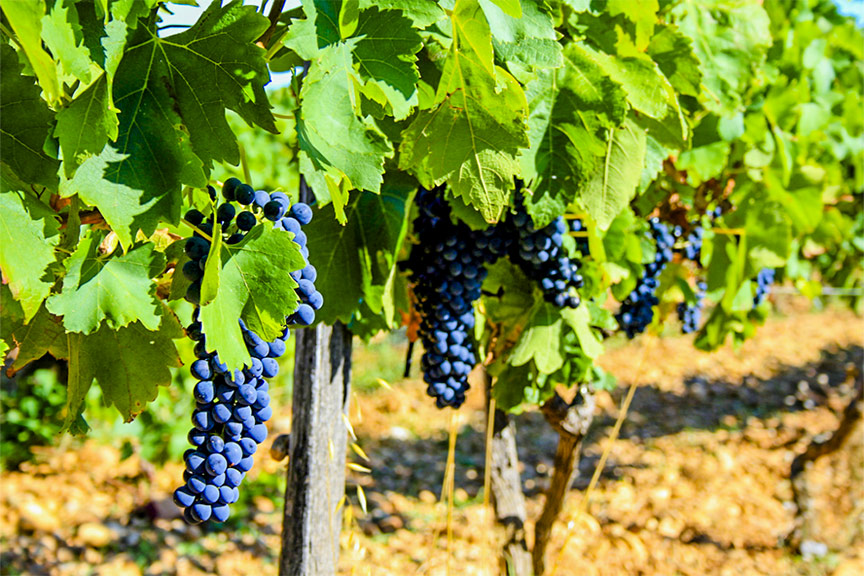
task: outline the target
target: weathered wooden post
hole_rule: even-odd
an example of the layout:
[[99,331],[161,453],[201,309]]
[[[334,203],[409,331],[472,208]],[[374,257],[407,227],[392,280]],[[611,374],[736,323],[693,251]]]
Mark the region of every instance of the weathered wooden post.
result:
[[[501,544],[500,573],[516,576],[531,576],[532,568],[531,553],[527,547],[525,523],[527,515],[524,495],[519,468],[515,425],[506,412],[494,408],[491,403],[491,389],[492,379],[484,367],[483,376],[485,382],[487,418],[493,418],[492,437],[487,439],[492,444],[486,448],[490,451],[490,469],[487,473],[490,479],[490,495],[497,523],[503,530],[503,540]],[[489,414],[489,410],[494,410],[494,414]]]
[[331,576],[336,573],[342,517],[341,500],[344,494],[347,433],[345,422],[349,400],[352,335],[342,323],[333,326],[319,325],[297,333],[292,419],[279,576]]

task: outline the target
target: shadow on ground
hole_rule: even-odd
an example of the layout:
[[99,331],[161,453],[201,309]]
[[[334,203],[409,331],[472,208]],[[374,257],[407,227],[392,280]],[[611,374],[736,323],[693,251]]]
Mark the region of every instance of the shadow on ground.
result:
[[[628,416],[621,430],[621,437],[638,442],[691,430],[733,429],[750,418],[767,419],[782,413],[810,410],[826,405],[829,396],[849,394],[844,388],[849,367],[864,364],[864,347],[855,346],[839,350],[823,350],[819,360],[802,366],[782,366],[771,378],[763,379],[748,376],[739,381],[709,381],[697,376],[686,379],[684,394],[663,391],[657,385],[643,385],[636,391]],[[446,458],[437,456],[447,451],[447,437],[441,434],[437,438],[424,438],[411,440],[388,438],[363,438],[363,445],[373,457],[373,483],[370,489],[380,492],[393,491],[414,498],[424,489],[440,496]],[[551,468],[557,437],[537,411],[516,416],[520,460],[524,466],[522,478],[527,496],[539,493]],[[458,485],[473,499],[483,487],[484,430],[482,421],[476,421],[460,429],[456,457]],[[612,415],[605,413],[596,417],[589,434],[574,489],[580,490],[586,487],[599,458],[595,443],[608,434],[615,421]],[[601,478],[617,479],[627,467],[608,461]],[[613,392],[614,403],[619,406],[623,390]]]

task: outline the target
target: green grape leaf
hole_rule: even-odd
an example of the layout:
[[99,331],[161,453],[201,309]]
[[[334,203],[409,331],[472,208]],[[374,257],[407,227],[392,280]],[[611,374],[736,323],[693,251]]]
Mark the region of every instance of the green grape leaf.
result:
[[[47,353],[58,359],[67,358],[68,353],[66,332],[61,319],[48,313],[44,305],[40,308],[30,321],[26,323],[8,318],[5,314],[5,308],[6,302],[4,297],[3,339],[7,344],[18,346],[18,354],[7,373],[11,375],[31,362],[40,358]],[[8,293],[4,288],[3,294]]]
[[433,24],[445,16],[444,10],[438,4],[435,0],[360,0],[360,9],[364,10],[371,7],[376,7],[381,10],[399,10],[413,22],[415,26],[421,29],[426,28]]
[[644,51],[648,44],[652,36],[657,18],[657,13],[659,9],[659,5],[657,0],[642,0],[635,2],[631,0],[609,0],[606,8],[610,16],[615,16],[623,13],[629,20],[635,24],[636,33],[635,42],[636,49],[640,51]]
[[640,178],[640,183],[638,189],[639,194],[644,193],[661,172],[664,162],[669,156],[669,151],[653,137],[650,134],[646,136],[646,146],[645,163]]
[[366,301],[375,313],[381,313],[384,305],[392,301],[392,295],[388,301],[383,292],[392,282],[398,256],[406,234],[413,188],[394,178],[386,178],[379,194],[353,191],[346,207],[347,224],[343,226],[337,223],[331,206],[326,206],[306,228],[311,262],[318,271],[316,286],[324,297],[324,305],[317,315],[322,322],[330,324],[338,319],[347,324],[362,301]]
[[110,163],[104,174],[105,179],[143,192],[141,202],[150,206],[146,214],[139,215],[145,235],[151,235],[160,219],[175,222],[179,219],[181,206],[180,187],[182,183],[203,188],[207,183],[201,160],[193,153],[188,134],[180,128],[182,120],[173,105],[166,105],[173,101],[166,82],[168,71],[158,43],[153,37],[151,31],[142,26],[130,38],[129,47],[118,68],[114,83],[114,101],[121,110],[116,150],[124,159]]
[[717,141],[706,145],[692,148],[681,153],[676,164],[676,168],[686,172],[688,182],[695,187],[706,181],[720,176],[727,165],[731,148],[730,142]]
[[561,352],[561,344],[563,321],[558,309],[552,304],[543,301],[534,311],[512,352],[510,360],[510,365],[519,366],[525,364],[533,359],[538,371],[545,374],[549,374],[559,369],[564,364],[564,358]]
[[507,259],[500,259],[498,262],[488,267],[489,273],[483,285],[483,308],[485,312],[485,316],[493,322],[500,324],[508,332],[501,335],[505,339],[515,339],[522,327],[526,325],[535,308],[535,283]]
[[823,217],[824,208],[821,188],[807,187],[788,191],[782,190],[773,190],[772,195],[783,207],[797,233],[813,233]]
[[302,10],[307,18],[301,20],[293,19],[285,40],[285,45],[306,60],[314,59],[319,48],[324,48],[352,35],[357,25],[360,7],[358,0],[350,0],[335,3],[324,0],[302,0]]
[[674,88],[681,94],[695,97],[699,97],[702,78],[699,58],[693,52],[692,40],[684,34],[675,25],[661,25],[659,31],[652,36],[647,52],[656,63]]
[[622,209],[628,205],[635,195],[643,167],[646,150],[646,134],[629,119],[621,128],[611,129],[604,161],[600,169],[581,191],[581,201],[601,230],[606,230]]
[[519,366],[513,366],[505,365],[496,376],[492,390],[492,394],[496,401],[496,407],[505,411],[511,411],[517,408],[525,401],[526,391],[535,384],[535,377],[531,369],[531,363]]
[[399,161],[400,168],[412,171],[424,186],[430,188],[447,181],[453,194],[462,198],[480,212],[489,223],[497,221],[508,203],[514,176],[521,172],[517,157],[520,148],[529,146],[526,130],[527,102],[519,83],[505,71],[494,66],[490,29],[480,6],[473,0],[457,0],[451,17],[453,36],[452,46],[445,63],[435,100],[437,107],[422,111],[403,133]]
[[[269,79],[262,49],[253,44],[267,26],[267,20],[252,7],[235,0],[223,6],[213,2],[189,30],[166,38],[158,38],[150,27],[140,26],[131,36],[114,80],[115,103],[121,110],[117,151],[126,158],[110,165],[104,176],[108,179],[145,192],[144,200],[158,199],[150,210],[149,221],[166,220],[176,222],[179,217],[179,186],[185,183],[199,188],[207,184],[203,169],[215,161],[239,162],[239,151],[234,134],[225,117],[226,110],[232,109],[249,124],[255,124],[271,132],[276,130],[263,86]],[[149,235],[153,230],[149,228],[143,231]]]
[[205,266],[204,274],[202,279],[200,295],[200,305],[203,306],[212,302],[218,293],[221,278],[222,264],[222,238],[221,225],[216,221],[213,230],[212,239],[210,243],[210,248]]
[[0,283],[0,322],[0,359],[4,359],[8,350],[17,345],[12,337],[13,332],[21,327],[25,323],[23,310],[20,303],[13,296],[8,284]]
[[204,331],[207,335],[207,350],[218,352],[220,359],[234,369],[250,364],[250,359],[237,319],[243,319],[247,327],[269,342],[279,336],[287,316],[294,312],[299,302],[294,289],[298,285],[288,274],[304,267],[305,261],[290,233],[276,230],[266,224],[255,226],[237,245],[222,244],[222,266],[218,292],[211,303],[201,307],[200,316]]
[[176,368],[182,365],[173,340],[184,337],[183,330],[173,312],[165,307],[161,315],[163,320],[158,330],[148,330],[138,322],[114,331],[106,323],[97,331],[89,335],[73,333],[68,335],[69,345],[69,371],[67,393],[67,414],[64,426],[68,429],[82,415],[86,394],[95,378],[99,383],[105,402],[110,405],[114,405],[126,422],[133,420],[158,394],[158,386],[169,386],[172,378],[170,368]]
[[628,107],[626,95],[620,85],[608,78],[600,67],[590,59],[579,45],[575,44],[568,47],[564,55],[564,65],[561,69],[539,71],[525,89],[531,112],[528,122],[531,147],[522,154],[523,177],[528,183],[531,194],[526,197],[526,207],[537,225],[544,226],[561,214],[573,202],[581,187],[599,167],[606,153],[606,142],[597,134],[604,134],[605,130],[619,126],[625,119]]
[[538,0],[523,0],[521,17],[508,14],[491,0],[479,0],[488,21],[491,31],[495,55],[501,60],[527,66],[541,68],[555,68],[562,65],[562,48],[557,39],[552,17],[542,9]]
[[74,4],[69,7],[63,2],[56,2],[48,15],[42,17],[41,26],[42,24],[41,36],[49,50],[59,62],[61,75],[71,76],[79,80],[85,85],[90,84],[92,71],[99,68],[91,59],[89,50],[75,38],[75,31],[81,27],[77,24],[77,13]]
[[172,93],[190,135],[191,144],[196,154],[208,165],[213,161],[225,161],[237,165],[240,158],[235,136],[225,117],[226,108],[233,110],[251,125],[256,125],[273,133],[277,131],[264,88],[269,79],[263,49],[255,45],[255,41],[268,26],[268,20],[252,6],[243,6],[241,1],[235,0],[222,7],[214,1],[190,29],[179,34],[160,39],[153,37],[150,46],[140,44],[127,50],[127,56],[132,50],[148,53],[154,58],[150,76],[154,81],[157,74],[171,80],[173,89]]
[[636,110],[656,121],[667,121],[666,129],[673,133],[677,139],[683,142],[687,138],[688,126],[679,105],[675,90],[656,64],[647,56],[619,58],[586,48],[586,52],[606,71],[611,79],[622,85],[627,95],[629,104]]
[[686,2],[676,5],[670,13],[682,32],[693,40],[693,51],[702,64],[704,99],[705,106],[710,110],[728,117],[743,108],[743,97],[765,59],[767,49],[771,46],[770,19],[758,0],[700,0],[696,2]]
[[136,2],[132,0],[117,0],[110,5],[110,20],[106,22],[101,18],[97,19],[91,7],[80,4],[76,6],[84,37],[84,42],[93,58],[104,67],[104,72],[97,80],[58,111],[55,135],[59,140],[63,154],[66,176],[70,178],[82,160],[81,155],[99,154],[108,142],[117,139],[119,126],[118,110],[115,106],[113,95],[114,79],[125,49],[128,31],[137,27],[139,18],[147,15],[152,7],[149,2]]
[[283,41],[284,46],[295,53],[304,60],[311,60],[316,57],[318,50],[318,38],[316,28],[316,13],[314,5],[310,2],[304,0],[303,5],[303,11],[306,17],[301,19],[292,18],[288,30]]
[[[490,0],[507,15],[516,19],[523,17],[523,13],[520,0]],[[531,0],[522,0],[527,3]]]
[[346,0],[341,3],[339,14],[339,30],[342,38],[346,38],[352,36],[358,25],[359,17],[359,0]]
[[191,282],[186,278],[182,272],[183,265],[190,260],[185,251],[186,238],[183,238],[172,243],[165,251],[165,255],[168,262],[174,262],[174,268],[171,277],[171,282],[168,301],[183,300]]
[[143,244],[120,256],[105,256],[100,253],[100,244],[106,235],[96,232],[91,232],[82,238],[77,249],[65,262],[67,270],[61,292],[50,297],[47,302],[48,311],[64,317],[64,325],[68,331],[89,334],[97,330],[103,321],[110,328],[115,330],[137,321],[150,330],[158,329],[161,319],[161,310],[156,294],[156,286],[152,279],[161,274],[165,264],[164,254],[155,251],[152,243]]
[[582,352],[589,358],[594,359],[600,356],[604,349],[603,345],[591,328],[591,316],[588,305],[589,304],[585,303],[574,309],[568,308],[561,311],[561,315],[566,323],[574,332],[577,338]]
[[[61,95],[60,83],[57,77],[57,70],[54,62],[49,54],[43,49],[41,36],[42,22],[46,10],[44,0],[21,1],[3,2],[2,10],[16,35],[20,44],[30,63],[48,102],[52,104],[59,102]],[[9,51],[11,47],[4,43],[2,58],[5,67],[13,66],[12,76],[20,74],[15,68],[19,66],[16,54],[9,57]],[[10,74],[7,67],[4,77]],[[4,95],[3,101],[4,107],[7,100]],[[7,116],[9,112],[5,110],[3,116]]]
[[158,203],[159,199],[146,197],[143,191],[130,188],[122,184],[106,180],[103,175],[112,162],[118,162],[126,158],[107,145],[98,156],[93,156],[84,161],[75,173],[72,179],[61,182],[60,189],[61,196],[70,197],[76,194],[88,205],[96,207],[115,233],[124,249],[128,249],[132,244],[138,229],[150,230],[155,229],[158,221],[155,217],[153,209]]
[[54,279],[46,276],[48,266],[55,261],[54,249],[59,239],[59,223],[48,207],[22,192],[8,191],[4,181],[0,193],[0,268],[8,282],[13,295],[21,303],[25,321],[29,321],[36,313],[49,293]]
[[759,202],[753,209],[748,209],[746,222],[748,257],[753,267],[757,270],[764,268],[776,268],[784,266],[789,255],[792,237],[790,220],[785,208],[777,201]]
[[[43,150],[43,146],[50,133],[53,115],[40,96],[40,87],[35,84],[32,77],[23,76],[17,54],[7,43],[0,47],[0,58],[3,64],[3,73],[0,79],[0,146],[3,150],[2,162],[23,181],[39,184],[54,189],[57,184],[58,161],[48,156]],[[3,7],[12,6],[25,3],[9,3]]]
[[315,14],[315,24],[317,35],[319,48],[323,48],[329,45],[339,42],[342,37],[340,26],[340,9],[342,2],[337,3],[324,0],[313,0],[310,3],[308,0],[303,4],[309,4],[314,6]]
[[354,83],[360,81],[353,67],[351,50],[358,40],[352,40],[322,49],[305,78],[301,93],[302,105],[297,122],[298,141],[301,153],[322,176],[334,170],[348,178],[352,186],[357,189],[378,192],[381,184],[385,157],[393,156],[392,146],[371,118],[359,119],[355,113],[355,102]]
[[[125,50],[129,32],[137,28],[140,20],[150,14],[157,0],[146,0],[142,3],[135,0],[116,0],[111,3],[110,8],[111,19],[104,26],[104,35],[100,30],[99,41],[104,57],[103,67],[105,71],[107,86],[108,109],[116,114],[119,110],[114,106],[114,80]],[[116,138],[116,130],[111,136],[112,140]]]
[[376,8],[369,8],[360,14],[358,25],[354,34],[359,38],[353,50],[354,61],[358,64],[360,76],[367,82],[373,82],[392,106],[395,119],[400,120],[407,117],[412,107],[417,105],[416,85],[420,77],[416,65],[416,54],[422,46],[422,40],[418,32],[412,28],[412,21],[397,10],[380,11]]
[[[87,155],[100,153],[105,147],[109,140],[117,137],[118,118],[116,113],[109,108],[109,94],[107,77],[103,74],[100,78],[57,113],[57,124],[54,134],[59,140],[64,159],[63,163],[66,177],[69,178]],[[110,158],[109,161],[116,161],[121,158]]]

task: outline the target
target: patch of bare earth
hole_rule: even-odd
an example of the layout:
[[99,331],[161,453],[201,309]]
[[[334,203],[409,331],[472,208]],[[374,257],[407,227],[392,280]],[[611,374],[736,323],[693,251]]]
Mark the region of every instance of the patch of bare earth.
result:
[[[727,348],[711,354],[696,352],[688,338],[641,339],[608,352],[601,364],[618,377],[622,389],[599,395],[595,424],[586,444],[579,475],[553,537],[548,565],[557,575],[691,575],[787,574],[848,576],[864,573],[864,559],[853,544],[817,557],[801,558],[782,543],[793,524],[792,488],[788,479],[790,462],[816,436],[833,430],[851,389],[846,373],[862,363],[863,321],[849,312],[833,311],[813,314],[791,309],[785,317],[772,319],[740,351]],[[278,559],[282,485],[272,481],[285,465],[268,459],[269,443],[256,457],[256,469],[243,488],[255,493],[236,523],[221,531],[185,526],[168,499],[182,472],[179,463],[158,469],[134,455],[122,461],[118,449],[87,441],[79,450],[42,449],[33,463],[0,478],[0,574],[105,575],[171,574],[274,575]],[[493,523],[482,501],[485,421],[480,390],[476,386],[457,416],[456,494],[451,533],[448,538],[446,506],[439,502],[452,412],[435,409],[418,377],[353,399],[351,421],[370,463],[353,453],[352,459],[373,469],[371,474],[349,472],[349,512],[343,537],[340,574],[375,575],[448,574],[494,576],[498,567]],[[530,518],[538,517],[557,439],[537,412],[517,416],[520,453]],[[819,463],[816,488],[825,507],[838,495],[858,494],[853,465],[841,454],[829,464]],[[605,447],[627,385],[639,384],[630,412],[583,515],[578,515],[590,477]],[[270,437],[291,427],[288,418],[276,421]],[[363,486],[368,514],[361,512],[356,486]],[[824,525],[825,533],[841,529],[835,525]]]

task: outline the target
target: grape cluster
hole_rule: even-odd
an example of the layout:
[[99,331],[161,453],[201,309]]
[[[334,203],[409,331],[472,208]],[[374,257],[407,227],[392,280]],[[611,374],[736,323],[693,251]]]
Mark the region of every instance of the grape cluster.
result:
[[692,333],[698,331],[701,321],[701,316],[704,304],[705,291],[707,290],[707,284],[701,281],[697,284],[696,297],[696,301],[692,304],[688,304],[684,302],[678,304],[677,309],[678,317],[682,324],[682,332],[686,334]]
[[[184,516],[191,524],[211,520],[223,522],[231,515],[229,505],[238,500],[240,483],[251,468],[257,447],[267,436],[266,422],[272,415],[268,380],[276,376],[279,369],[277,359],[285,353],[291,325],[302,326],[314,323],[315,312],[323,303],[323,298],[314,285],[316,270],[308,261],[306,238],[300,228],[311,220],[312,212],[306,204],[297,203],[292,206],[287,196],[281,193],[255,192],[251,187],[233,178],[225,183],[222,191],[226,201],[217,208],[216,214],[227,243],[236,243],[257,224],[259,215],[274,222],[274,227],[295,232],[294,238],[307,262],[304,269],[290,273],[299,285],[296,290],[302,301],[288,318],[281,336],[269,343],[237,319],[252,362],[242,369],[230,370],[216,352],[207,352],[206,339],[199,317],[200,284],[210,243],[199,233],[187,240],[185,248],[189,259],[182,271],[192,283],[187,291],[186,299],[197,306],[186,334],[196,342],[194,350],[196,359],[191,366],[191,373],[198,381],[194,390],[196,408],[192,416],[193,428],[187,436],[193,447],[184,454],[185,465],[184,484],[173,493],[176,504],[184,509]],[[186,220],[208,235],[213,233],[213,218],[206,220],[200,212],[193,210],[186,214]],[[232,201],[251,207],[237,215]]]
[[654,261],[647,264],[642,276],[638,281],[636,287],[624,301],[616,317],[621,327],[630,339],[644,331],[653,319],[653,307],[659,303],[655,293],[659,284],[658,277],[672,257],[673,253],[674,237],[666,225],[661,222],[656,218],[651,218],[650,223],[650,234],[655,244],[656,249]]
[[467,225],[452,218],[450,207],[439,191],[420,189],[416,199],[419,213],[413,224],[418,240],[404,265],[409,271],[421,320],[419,332],[425,351],[421,363],[428,394],[435,398],[438,406],[459,407],[464,401],[468,386],[467,377],[476,362],[472,333],[475,324],[473,304],[480,296],[483,282],[487,275],[486,266],[506,255],[529,276],[539,281],[546,300],[560,306],[578,307],[579,297],[571,290],[581,286],[582,279],[577,272],[578,268],[563,252],[563,238],[568,229],[562,217],[542,229],[536,229],[520,202],[515,214],[503,222],[479,231],[471,230]]
[[512,262],[521,268],[529,278],[539,281],[545,300],[561,308],[565,307],[576,308],[581,301],[575,290],[583,286],[583,278],[578,272],[578,265],[564,254],[563,239],[568,230],[565,220],[561,217],[556,218],[551,224],[539,229],[535,228],[531,217],[525,210],[521,197],[517,196],[516,211],[503,227],[505,234],[508,227],[512,227],[517,239],[511,247],[509,256]]
[[439,409],[449,405],[456,408],[463,404],[468,386],[467,377],[476,362],[474,347],[471,336],[475,323],[473,303],[480,296],[481,286],[487,274],[484,264],[495,259],[493,252],[502,253],[506,249],[502,240],[492,233],[474,232],[464,223],[452,221],[449,206],[444,199],[433,191],[421,189],[415,199],[420,213],[413,224],[420,241],[414,246],[405,265],[413,282],[418,311],[422,318],[419,332],[425,350],[421,363],[428,394],[435,398]]
[[769,268],[763,268],[758,272],[756,280],[757,284],[756,291],[753,301],[754,308],[760,306],[765,300],[770,293],[772,284],[774,283],[776,273],[775,269]]

